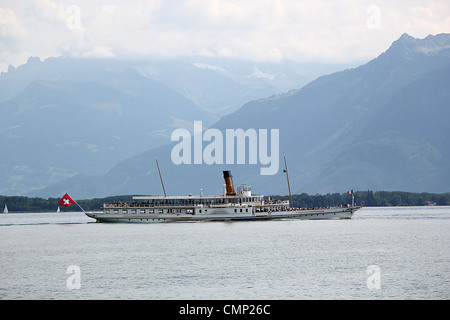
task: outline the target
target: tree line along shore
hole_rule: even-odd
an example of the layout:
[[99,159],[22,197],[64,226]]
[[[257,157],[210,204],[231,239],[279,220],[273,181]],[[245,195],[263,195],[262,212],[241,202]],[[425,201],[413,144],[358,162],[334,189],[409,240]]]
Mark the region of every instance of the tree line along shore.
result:
[[[434,205],[441,206],[450,205],[450,192],[438,194],[434,193],[418,193],[395,191],[378,191],[374,192],[369,190],[367,191],[354,191],[355,204],[370,207],[405,206],[421,206]],[[56,211],[60,206],[58,203],[61,198],[33,198],[22,196],[0,196],[0,214],[6,205],[9,213],[20,212],[49,212]],[[294,207],[329,207],[351,204],[351,195],[344,193],[334,193],[310,195],[304,193],[291,195]],[[132,202],[132,195],[122,195],[102,198],[98,198],[85,200],[77,200],[77,202],[85,211],[101,210],[103,203],[122,202]],[[68,207],[61,207],[61,211],[81,211],[77,205],[73,205]],[[272,195],[271,199],[289,200],[289,196]]]

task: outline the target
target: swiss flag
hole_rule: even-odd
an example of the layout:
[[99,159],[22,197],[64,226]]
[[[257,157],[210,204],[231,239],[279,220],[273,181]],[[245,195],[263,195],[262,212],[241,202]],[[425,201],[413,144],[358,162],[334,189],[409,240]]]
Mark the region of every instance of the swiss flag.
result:
[[66,193],[59,202],[60,205],[66,207],[70,205],[72,205],[76,203],[70,196]]

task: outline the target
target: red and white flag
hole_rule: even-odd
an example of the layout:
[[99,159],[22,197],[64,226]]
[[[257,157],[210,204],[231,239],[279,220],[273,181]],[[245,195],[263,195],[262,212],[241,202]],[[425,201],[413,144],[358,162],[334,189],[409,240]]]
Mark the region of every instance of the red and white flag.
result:
[[70,196],[66,193],[59,202],[60,205],[66,207],[70,205],[72,205],[76,203]]

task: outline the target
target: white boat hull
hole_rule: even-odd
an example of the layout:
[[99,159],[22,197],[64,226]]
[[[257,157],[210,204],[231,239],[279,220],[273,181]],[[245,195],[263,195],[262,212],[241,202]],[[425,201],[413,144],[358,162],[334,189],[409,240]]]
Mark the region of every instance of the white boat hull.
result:
[[353,214],[360,207],[346,207],[344,208],[332,208],[312,210],[281,211],[275,212],[260,212],[238,213],[208,214],[139,214],[137,213],[119,214],[99,212],[86,212],[87,216],[94,219],[98,222],[121,223],[151,223],[174,222],[188,222],[211,221],[244,221],[265,220],[288,219],[318,220],[341,219],[351,219]]

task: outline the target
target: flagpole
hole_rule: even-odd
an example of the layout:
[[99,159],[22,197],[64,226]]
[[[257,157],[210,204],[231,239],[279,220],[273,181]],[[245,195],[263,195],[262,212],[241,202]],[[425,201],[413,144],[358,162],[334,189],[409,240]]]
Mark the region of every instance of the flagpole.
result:
[[155,155],[155,159],[156,161],[157,167],[161,182],[165,198],[166,197],[167,197],[163,181],[160,170],[157,158]]
[[288,187],[290,200],[290,207],[293,208],[292,198],[290,185],[287,166],[285,154],[284,152],[284,156],[285,168],[286,174]]
[[351,190],[347,191],[347,194],[350,194],[352,198],[352,202],[351,207],[354,207],[354,192],[352,188]]
[[72,199],[83,212],[85,213],[85,211],[77,202],[77,201],[72,198]]
[[70,199],[74,201],[77,206],[85,213],[85,210],[79,205],[77,201],[72,198],[68,193],[66,193],[69,197]]

